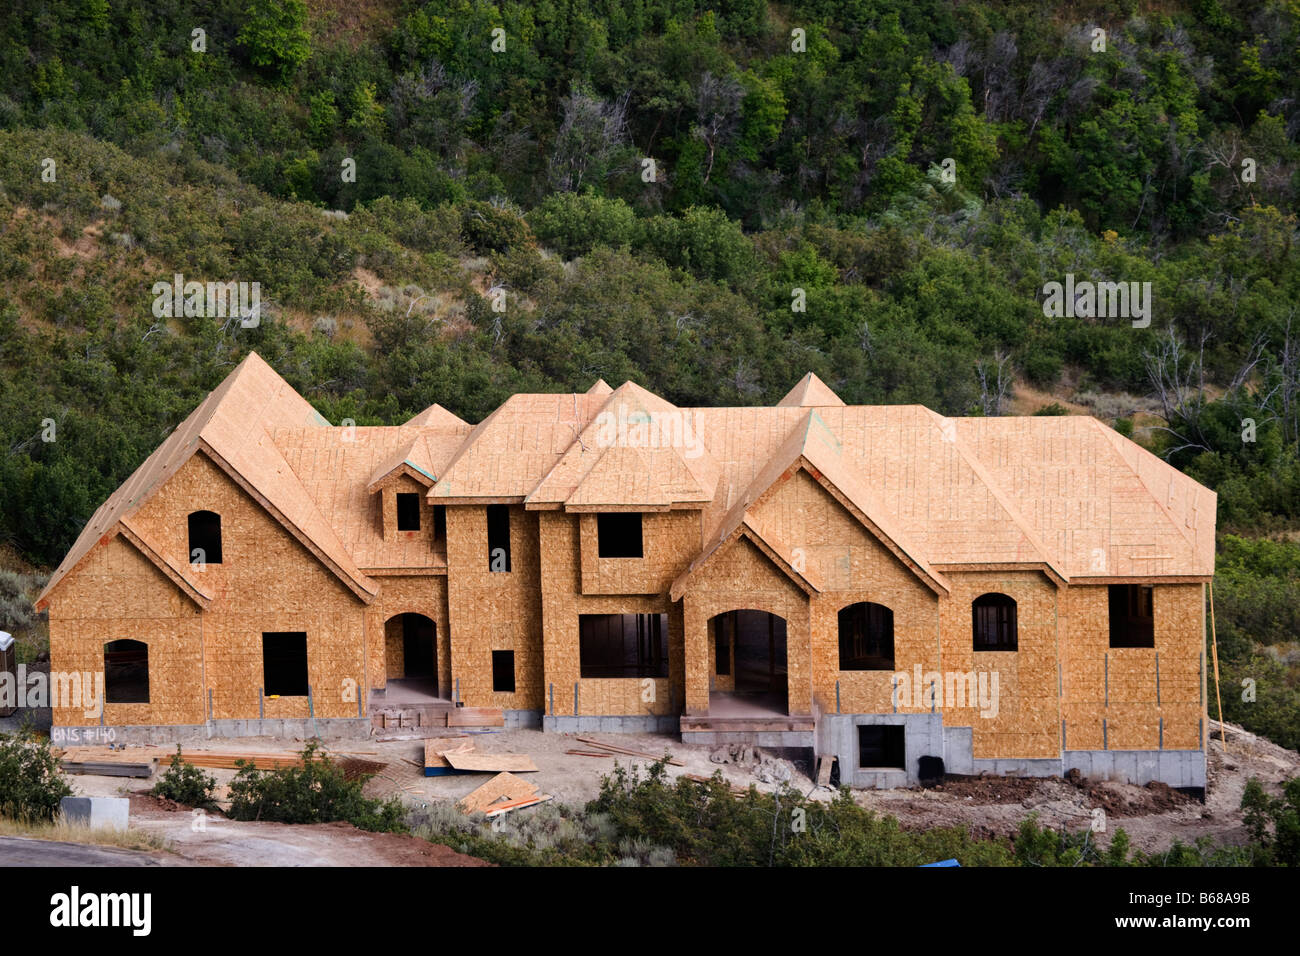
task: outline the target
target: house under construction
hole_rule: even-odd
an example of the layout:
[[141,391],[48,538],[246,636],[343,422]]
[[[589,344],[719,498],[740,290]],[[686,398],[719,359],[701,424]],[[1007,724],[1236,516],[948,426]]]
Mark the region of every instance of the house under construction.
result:
[[170,734],[369,733],[376,713],[423,687],[422,715],[486,708],[509,726],[540,726],[548,731],[670,731],[687,741],[809,748],[838,760],[842,781],[859,787],[912,783],[941,759],[947,772],[1090,773],[1191,788],[1205,786],[1204,600],[1214,563],[1215,494],[1091,417],[946,418],[920,406],[848,406],[811,374],[774,407],[678,408],[633,383],[572,394],[516,394],[475,426],[436,404],[398,427],[331,426],[258,355],[249,355],[95,513],[39,598],[49,611],[52,671],[104,673],[107,699],[100,713],[56,705],[55,728],[112,727],[120,740]]

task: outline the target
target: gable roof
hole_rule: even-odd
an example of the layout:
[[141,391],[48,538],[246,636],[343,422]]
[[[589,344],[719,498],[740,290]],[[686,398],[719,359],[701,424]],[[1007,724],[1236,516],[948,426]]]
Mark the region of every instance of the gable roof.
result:
[[67,575],[102,540],[112,536],[120,522],[136,513],[197,451],[203,451],[316,556],[358,597],[367,602],[378,592],[378,586],[361,573],[331,527],[273,443],[268,430],[278,426],[328,427],[328,423],[255,353],[250,353],[212,393],[193,411],[107,500],[98,508],[52,576],[37,601],[42,604]]
[[774,537],[771,531],[764,532],[756,509],[776,488],[797,471],[804,470],[844,506],[866,530],[935,593],[946,595],[950,589],[944,577],[930,565],[921,551],[895,523],[867,488],[844,462],[844,444],[815,410],[803,410],[787,437],[745,489],[697,560],[673,584],[674,599],[698,567],[702,567],[713,554],[735,539],[741,524],[770,543]]
[[618,506],[660,510],[676,504],[702,504],[713,499],[720,470],[694,434],[690,413],[676,407],[630,381],[610,393],[600,409],[554,465],[524,499],[529,508],[565,506],[569,510]]

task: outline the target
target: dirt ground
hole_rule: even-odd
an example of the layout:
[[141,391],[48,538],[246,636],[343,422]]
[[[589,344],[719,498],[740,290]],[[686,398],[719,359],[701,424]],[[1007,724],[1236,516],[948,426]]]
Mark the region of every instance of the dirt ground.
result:
[[[1047,827],[1087,828],[1098,806],[1106,812],[1107,830],[1098,837],[1105,844],[1118,826],[1126,829],[1135,847],[1151,852],[1208,835],[1217,842],[1242,843],[1246,837],[1239,806],[1246,780],[1255,775],[1274,793],[1282,781],[1300,773],[1300,756],[1229,725],[1226,755],[1218,739],[1210,741],[1209,782],[1205,803],[1157,783],[1142,787],[1107,781],[1053,778],[950,778],[936,787],[855,792],[855,800],[862,806],[897,817],[906,828],[966,825],[978,836],[1009,836],[1031,812]],[[367,834],[343,824],[305,826],[236,822],[209,813],[198,829],[191,813],[143,794],[155,780],[77,775],[67,777],[77,794],[132,797],[132,825],[156,832],[172,843],[167,862],[182,865],[484,865],[480,861],[409,836]],[[619,765],[646,767],[652,760],[625,756],[591,757],[568,754],[567,749],[594,750],[574,737],[526,729],[470,734],[481,753],[528,753],[540,770],[525,775],[559,803],[582,804],[597,795],[602,777]],[[425,777],[422,768],[423,740],[325,741],[327,751],[387,764],[365,786],[368,797],[396,796],[411,807],[458,800],[490,778],[489,774]],[[668,768],[669,775],[709,775],[718,770],[734,785],[772,791],[779,784],[757,780],[755,765],[718,764],[710,758],[715,748],[685,744],[665,734],[592,734],[588,736],[656,755],[668,751],[685,766]],[[302,743],[268,738],[211,741],[206,749],[288,750]],[[832,799],[832,791],[816,788],[807,765],[787,760],[791,786],[818,799]],[[222,795],[235,771],[212,769]]]

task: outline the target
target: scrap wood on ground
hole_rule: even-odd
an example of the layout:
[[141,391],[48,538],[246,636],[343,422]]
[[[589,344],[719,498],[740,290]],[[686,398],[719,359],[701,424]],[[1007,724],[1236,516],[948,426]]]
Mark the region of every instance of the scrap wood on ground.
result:
[[425,743],[424,775],[436,776],[466,773],[519,772],[536,772],[538,768],[529,755],[509,753],[495,754],[477,752],[473,738],[468,737],[458,738],[432,738]]
[[533,806],[552,799],[551,795],[539,793],[539,789],[536,785],[515,776],[508,772],[502,772],[461,799],[456,806],[466,814],[481,812],[491,818],[513,810]]
[[576,736],[577,740],[585,744],[603,749],[614,754],[636,757],[654,761],[663,760],[668,765],[680,767],[685,766],[682,762],[675,759],[669,754],[657,754],[641,751],[583,736]]

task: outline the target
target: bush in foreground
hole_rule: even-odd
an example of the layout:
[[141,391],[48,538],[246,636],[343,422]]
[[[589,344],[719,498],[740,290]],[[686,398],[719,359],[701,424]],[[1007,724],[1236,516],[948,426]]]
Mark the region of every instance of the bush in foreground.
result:
[[0,735],[0,816],[28,823],[46,823],[54,821],[58,814],[62,797],[73,795],[72,791],[60,775],[58,761],[52,752],[48,739],[38,737],[25,728],[16,735]]
[[212,804],[216,781],[214,776],[205,773],[193,765],[183,760],[181,748],[178,744],[176,752],[171,759],[169,767],[160,780],[152,789],[152,794],[192,807],[204,807]]
[[238,772],[230,787],[231,805],[229,817],[243,821],[265,821],[301,824],[346,821],[361,829],[384,832],[401,832],[405,830],[404,809],[396,797],[383,801],[367,798],[361,793],[366,777],[347,780],[343,769],[326,756],[318,753],[318,745],[314,742],[306,745],[301,755],[303,766],[260,771],[249,761],[237,761]]

